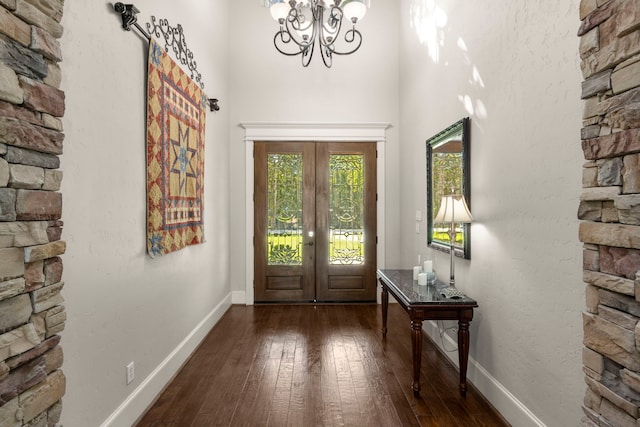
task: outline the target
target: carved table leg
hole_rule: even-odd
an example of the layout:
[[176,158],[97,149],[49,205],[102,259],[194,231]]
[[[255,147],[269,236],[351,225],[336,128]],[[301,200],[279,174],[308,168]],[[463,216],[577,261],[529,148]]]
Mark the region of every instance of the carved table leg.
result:
[[459,356],[460,378],[459,390],[462,397],[466,397],[467,385],[466,377],[468,361],[469,347],[469,322],[467,321],[459,320],[458,336]]
[[422,340],[422,320],[411,320],[412,338],[412,350],[413,354],[412,358],[413,364],[413,378],[412,389],[416,398],[420,393],[420,372],[421,362]]
[[383,337],[386,337],[387,331],[387,324],[388,304],[389,298],[388,294],[388,290],[386,289],[384,285],[382,285],[381,301],[382,309],[382,320],[383,324],[382,327],[382,331]]

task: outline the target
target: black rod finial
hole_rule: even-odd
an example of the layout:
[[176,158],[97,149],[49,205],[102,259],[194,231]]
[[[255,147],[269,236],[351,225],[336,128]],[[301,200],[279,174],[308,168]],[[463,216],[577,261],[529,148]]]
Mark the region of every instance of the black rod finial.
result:
[[140,12],[133,4],[124,4],[120,2],[114,3],[114,10],[122,15],[122,25],[123,29],[129,31],[131,26],[137,22],[137,18],[136,14]]
[[218,111],[220,110],[220,106],[218,105],[218,101],[220,100],[213,98],[209,98],[208,100],[210,111],[215,112],[213,111]]

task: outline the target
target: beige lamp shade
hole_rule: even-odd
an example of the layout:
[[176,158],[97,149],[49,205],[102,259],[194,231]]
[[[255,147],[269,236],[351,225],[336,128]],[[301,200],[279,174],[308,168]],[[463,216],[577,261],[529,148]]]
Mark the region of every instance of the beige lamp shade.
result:
[[460,195],[447,195],[442,198],[439,210],[433,221],[436,223],[469,223],[473,221],[473,219],[465,201],[464,196]]

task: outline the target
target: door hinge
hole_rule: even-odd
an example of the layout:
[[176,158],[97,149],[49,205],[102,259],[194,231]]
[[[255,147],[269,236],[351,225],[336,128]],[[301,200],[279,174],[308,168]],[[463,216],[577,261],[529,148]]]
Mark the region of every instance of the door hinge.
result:
[[376,236],[376,244],[378,244],[378,236]]

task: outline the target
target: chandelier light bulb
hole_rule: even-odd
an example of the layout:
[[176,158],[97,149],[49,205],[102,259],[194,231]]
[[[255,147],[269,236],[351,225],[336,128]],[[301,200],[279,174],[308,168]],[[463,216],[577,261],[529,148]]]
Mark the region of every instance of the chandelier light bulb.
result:
[[356,0],[351,0],[353,1],[348,2],[342,7],[345,17],[355,24],[357,22],[363,19],[363,18],[366,13],[367,8],[365,4],[361,2]]
[[278,2],[280,3],[275,3],[270,6],[270,11],[273,19],[279,22],[285,20],[290,10],[290,6],[285,2]]

